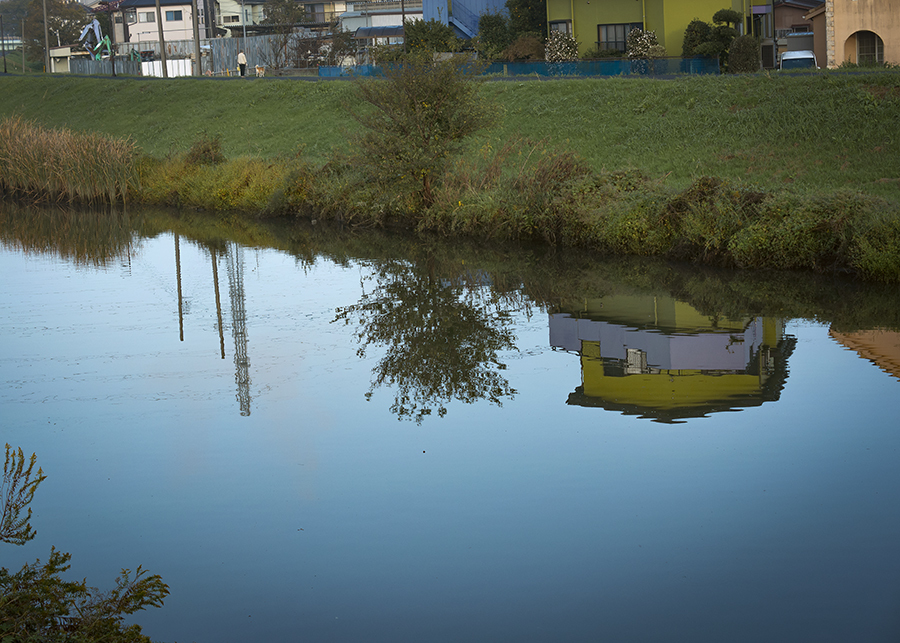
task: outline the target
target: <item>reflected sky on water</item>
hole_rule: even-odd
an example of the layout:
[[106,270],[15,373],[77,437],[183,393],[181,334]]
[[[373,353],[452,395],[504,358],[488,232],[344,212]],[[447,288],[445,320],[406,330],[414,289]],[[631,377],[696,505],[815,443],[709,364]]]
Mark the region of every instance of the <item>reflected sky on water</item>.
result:
[[[160,229],[149,236],[104,232],[109,254],[100,262],[52,244],[47,230],[29,235],[6,221],[0,249],[0,406],[3,440],[36,454],[48,477],[34,503],[37,538],[24,547],[3,546],[1,564],[10,568],[46,555],[51,545],[73,553],[72,577],[109,587],[120,568],[142,566],[162,576],[172,590],[164,608],[137,615],[147,634],[162,641],[410,641],[473,640],[894,641],[900,637],[900,466],[900,383],[892,373],[890,299],[859,299],[842,309],[846,291],[822,291],[796,316],[766,282],[735,284],[726,276],[610,269],[591,261],[551,269],[557,260],[456,249],[362,251],[310,243],[316,234],[288,232],[282,248],[179,234]],[[728,304],[729,288],[771,305]],[[825,287],[811,281],[787,301]],[[871,310],[869,327],[852,310]]]

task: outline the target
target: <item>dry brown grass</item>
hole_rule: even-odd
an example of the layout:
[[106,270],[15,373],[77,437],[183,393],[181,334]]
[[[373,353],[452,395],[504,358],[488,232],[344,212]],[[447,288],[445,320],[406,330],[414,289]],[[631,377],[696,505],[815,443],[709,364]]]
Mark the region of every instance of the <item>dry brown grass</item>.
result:
[[0,121],[0,190],[38,201],[97,203],[124,202],[129,192],[134,190],[137,178],[136,167],[137,151],[133,142],[91,133],[78,133],[63,129],[44,129],[15,115]]

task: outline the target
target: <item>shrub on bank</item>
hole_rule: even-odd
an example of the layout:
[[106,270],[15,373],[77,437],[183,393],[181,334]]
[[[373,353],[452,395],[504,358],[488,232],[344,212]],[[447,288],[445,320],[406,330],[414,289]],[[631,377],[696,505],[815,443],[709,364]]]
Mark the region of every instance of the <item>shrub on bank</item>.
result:
[[250,158],[219,161],[215,163],[198,162],[189,155],[161,162],[150,158],[143,158],[139,167],[142,188],[139,198],[143,203],[181,207],[189,207],[212,211],[235,211],[258,213],[266,211],[274,193],[283,185],[290,166],[282,162]]
[[497,150],[486,144],[479,152],[459,159],[443,176],[434,205],[423,214],[418,228],[447,233],[468,234],[487,234],[496,238],[515,239],[538,238],[553,243],[562,242],[565,208],[562,197],[577,182],[591,173],[585,162],[572,152],[549,148],[544,140],[536,143],[520,139],[506,143]]
[[736,233],[728,245],[738,266],[755,268],[804,269],[822,272],[854,272],[879,281],[900,281],[900,218],[881,200],[842,191],[836,194],[803,198],[788,193],[777,200],[771,198],[759,219]]
[[870,214],[866,222],[853,238],[850,250],[853,266],[863,275],[870,279],[885,282],[900,282],[900,216],[895,213],[874,212]]
[[456,159],[435,182],[433,205],[423,208],[418,187],[372,181],[369,172],[340,155],[321,168],[293,158],[268,163],[255,159],[232,160],[218,166],[189,167],[176,158],[160,164],[141,180],[145,202],[186,206],[215,211],[236,210],[266,216],[298,216],[362,227],[400,227],[430,233],[519,241],[539,241],[566,247],[583,247],[616,254],[666,257],[722,266],[852,273],[873,281],[900,282],[900,211],[884,200],[851,192],[817,195],[787,191],[769,192],[713,177],[701,177],[679,192],[637,170],[594,173],[573,153],[547,147],[545,142],[518,140],[494,150],[490,145]]

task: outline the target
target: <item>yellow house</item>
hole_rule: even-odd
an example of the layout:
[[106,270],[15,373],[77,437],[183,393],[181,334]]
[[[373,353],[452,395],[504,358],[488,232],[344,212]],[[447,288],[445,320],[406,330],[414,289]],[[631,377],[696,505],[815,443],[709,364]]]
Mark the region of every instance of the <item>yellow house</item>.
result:
[[655,32],[660,44],[664,46],[670,56],[681,56],[684,31],[694,18],[710,23],[714,13],[722,9],[732,9],[745,15],[744,24],[739,26],[740,33],[751,33],[764,38],[773,38],[772,0],[547,0],[548,30],[571,33],[579,43],[579,55],[593,48],[625,50],[625,39],[633,27]]
[[900,63],[900,2],[884,0],[827,0],[824,4],[807,14],[807,18],[812,21],[815,38],[815,52],[818,60],[824,60],[828,68],[836,67],[846,61],[860,64],[889,62],[896,64]]

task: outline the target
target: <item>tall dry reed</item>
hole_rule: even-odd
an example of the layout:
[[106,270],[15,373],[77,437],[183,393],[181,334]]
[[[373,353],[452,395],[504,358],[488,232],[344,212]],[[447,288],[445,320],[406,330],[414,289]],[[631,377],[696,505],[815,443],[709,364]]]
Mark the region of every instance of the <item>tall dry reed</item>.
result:
[[13,116],[0,121],[0,189],[35,200],[93,203],[125,201],[129,191],[135,189],[137,181],[136,162],[137,155],[134,143],[128,140],[115,139],[94,133],[78,133],[63,129],[55,130],[44,129],[17,116]]

